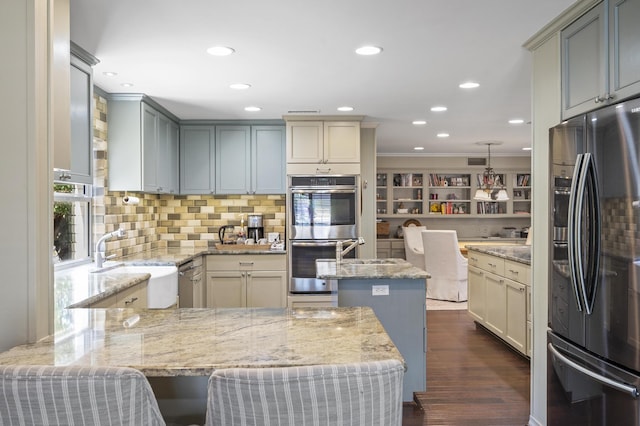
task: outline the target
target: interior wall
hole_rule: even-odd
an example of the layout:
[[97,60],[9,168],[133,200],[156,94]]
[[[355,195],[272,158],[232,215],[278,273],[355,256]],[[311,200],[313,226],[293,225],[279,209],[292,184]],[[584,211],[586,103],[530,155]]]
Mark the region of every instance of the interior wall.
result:
[[0,191],[4,208],[0,210],[0,221],[4,224],[0,246],[0,267],[3,271],[0,283],[0,352],[16,345],[34,341],[49,334],[53,305],[50,285],[52,281],[50,224],[51,204],[48,119],[49,112],[48,79],[48,2],[43,0],[3,1],[0,6],[0,54],[4,59],[1,71],[0,90],[2,97],[0,104],[0,128],[2,143],[2,154],[0,158],[0,178],[4,184]]
[[362,206],[361,230],[360,234],[365,240],[365,244],[359,248],[359,256],[362,258],[376,258],[376,219],[375,178],[377,165],[376,156],[376,128],[361,128],[361,166]]

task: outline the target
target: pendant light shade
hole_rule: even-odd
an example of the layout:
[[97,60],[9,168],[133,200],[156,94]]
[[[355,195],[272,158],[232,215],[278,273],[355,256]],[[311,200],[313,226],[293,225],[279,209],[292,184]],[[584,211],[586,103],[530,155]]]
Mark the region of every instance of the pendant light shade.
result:
[[496,174],[491,165],[491,145],[498,144],[501,142],[482,142],[482,144],[486,144],[488,148],[488,157],[487,166],[482,175],[482,183],[475,193],[474,200],[481,201],[492,201],[492,193],[497,189],[499,189],[496,197],[496,201],[508,201],[509,197],[507,191],[505,190],[503,182],[501,182],[500,175]]

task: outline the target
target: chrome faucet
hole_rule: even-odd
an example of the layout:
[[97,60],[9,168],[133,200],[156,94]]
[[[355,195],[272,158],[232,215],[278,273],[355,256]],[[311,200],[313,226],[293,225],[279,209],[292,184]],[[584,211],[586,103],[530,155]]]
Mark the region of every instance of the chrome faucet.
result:
[[102,268],[104,261],[108,258],[105,254],[106,248],[105,241],[111,238],[116,237],[120,238],[125,236],[125,231],[121,228],[113,232],[107,233],[100,238],[96,244],[95,253],[96,268]]
[[[341,263],[344,256],[355,248],[356,246],[365,244],[364,238],[360,237],[354,240],[344,240],[336,242],[336,262]],[[344,243],[349,243],[349,245],[343,250]]]

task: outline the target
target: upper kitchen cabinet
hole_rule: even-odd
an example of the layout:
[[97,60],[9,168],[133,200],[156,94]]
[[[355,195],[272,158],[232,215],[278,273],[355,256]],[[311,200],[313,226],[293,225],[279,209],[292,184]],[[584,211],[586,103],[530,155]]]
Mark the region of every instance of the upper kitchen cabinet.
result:
[[216,151],[215,172],[216,176],[215,189],[217,194],[245,194],[250,192],[251,171],[250,167],[251,161],[251,131],[250,126],[216,126]]
[[180,194],[211,194],[215,193],[215,126],[199,125],[181,125],[180,146]]
[[640,0],[605,0],[575,21],[561,32],[562,77],[562,118],[566,119],[597,108],[611,102],[616,102],[640,93],[640,28],[637,24],[640,19]]
[[287,174],[295,174],[299,172],[314,173],[359,173],[360,153],[360,123],[362,117],[338,117],[334,120],[326,120],[320,121],[307,119],[299,117],[284,117],[287,122],[286,146],[287,160]]
[[114,94],[110,96],[108,120],[109,136],[108,156],[109,164],[109,189],[113,190],[173,194],[178,192],[178,162],[179,136],[178,119],[148,97],[140,94]]
[[[70,136],[68,144],[56,144],[55,149],[54,180],[60,182],[68,182],[92,184],[93,106],[93,83],[92,66],[98,63],[98,60],[75,44],[71,42],[71,53],[69,75],[69,88]],[[64,161],[59,162],[60,158],[64,158]]]
[[286,192],[285,133],[285,126],[278,126],[262,125],[260,126],[252,126],[251,131],[251,167],[252,175],[251,180],[252,192],[258,194],[283,194]]

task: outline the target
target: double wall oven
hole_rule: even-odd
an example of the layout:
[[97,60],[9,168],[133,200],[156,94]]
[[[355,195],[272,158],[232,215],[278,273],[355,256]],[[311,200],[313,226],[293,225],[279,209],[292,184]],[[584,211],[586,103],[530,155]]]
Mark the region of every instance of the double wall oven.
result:
[[[358,237],[360,212],[359,183],[359,175],[349,175],[329,176],[323,175],[293,175],[289,177],[289,187],[287,198],[289,280],[290,292],[296,294],[325,294],[333,291],[327,282],[316,278],[315,259],[328,259],[335,258],[336,242],[354,239]],[[356,257],[356,250],[348,253],[345,257]]]

